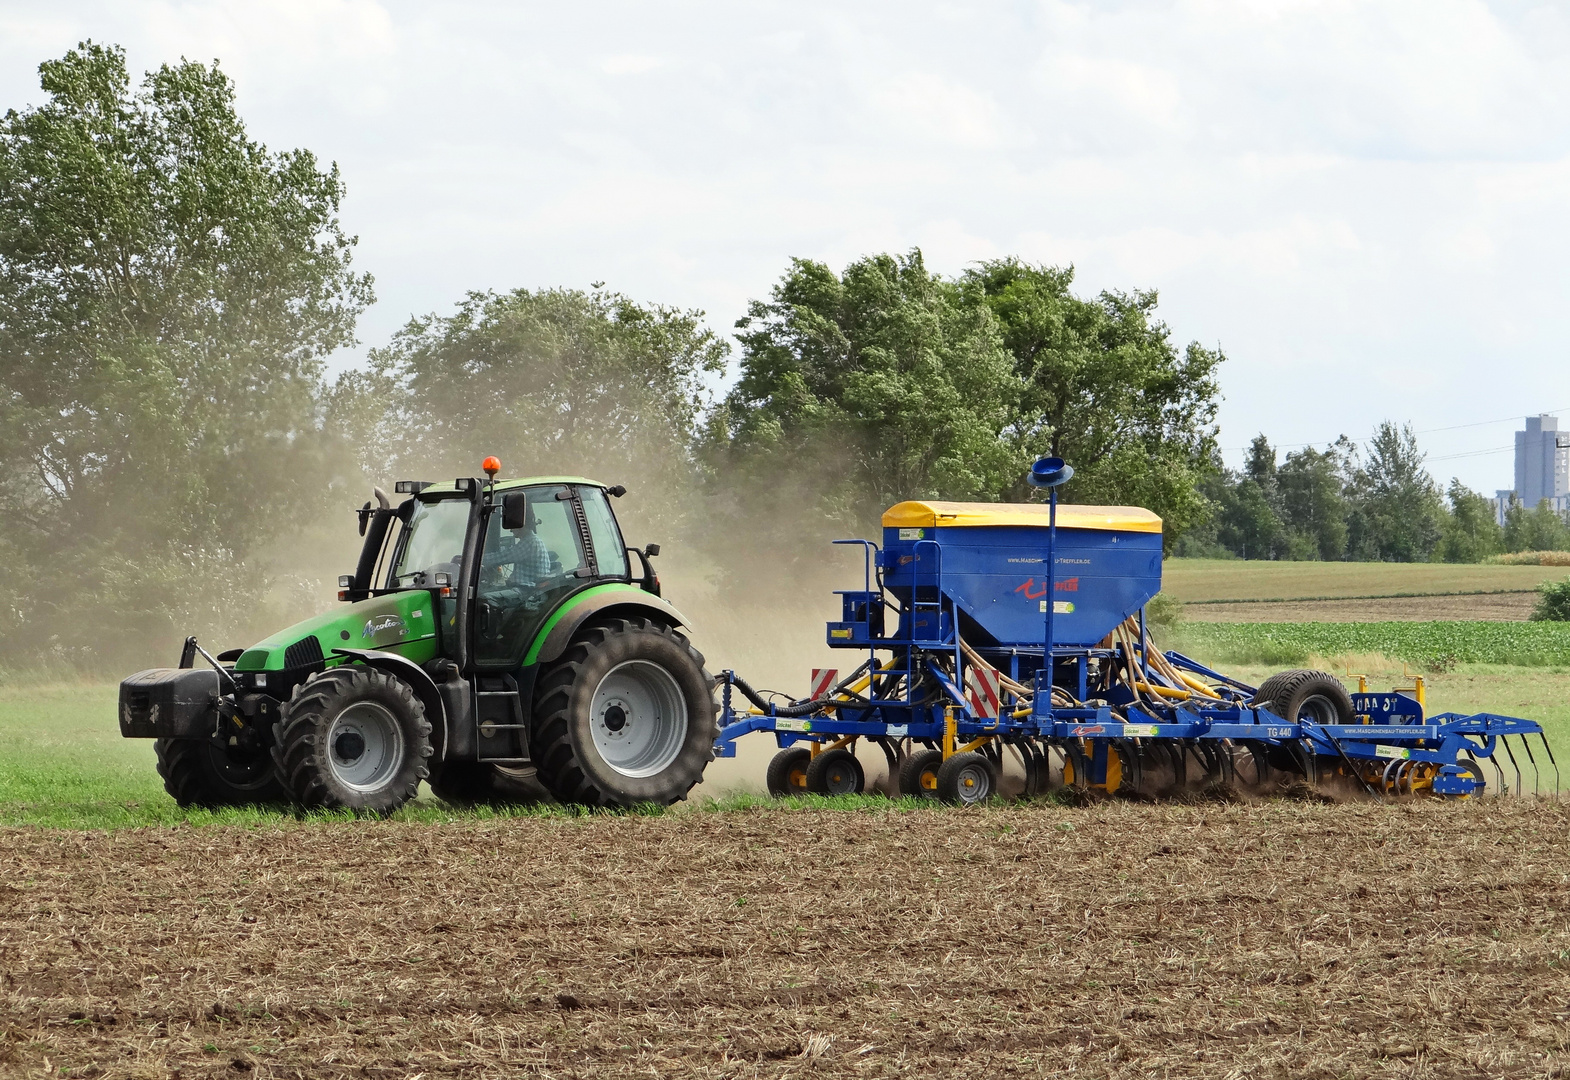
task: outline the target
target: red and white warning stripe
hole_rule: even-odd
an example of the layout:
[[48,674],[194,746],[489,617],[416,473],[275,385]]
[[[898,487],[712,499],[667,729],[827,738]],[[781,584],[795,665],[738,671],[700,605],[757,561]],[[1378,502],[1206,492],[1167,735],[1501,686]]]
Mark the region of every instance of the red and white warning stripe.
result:
[[812,669],[811,678],[811,689],[809,697],[812,701],[827,697],[838,680],[838,669]]
[[967,672],[968,695],[972,710],[979,719],[994,719],[999,716],[1002,708],[1001,695],[1001,673],[995,669],[982,665],[972,664]]

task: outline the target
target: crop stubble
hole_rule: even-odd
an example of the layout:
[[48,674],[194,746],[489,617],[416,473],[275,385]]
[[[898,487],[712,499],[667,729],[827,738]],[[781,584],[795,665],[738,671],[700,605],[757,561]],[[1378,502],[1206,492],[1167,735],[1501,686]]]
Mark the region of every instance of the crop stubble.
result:
[[0,888],[1,1074],[66,1068],[71,1076],[504,1076],[1034,1075],[1069,1070],[1092,1076],[1546,1076],[1570,1061],[1567,808],[1523,799],[1499,805],[1262,804],[1039,806],[976,811],[768,811],[466,822],[431,826],[373,822],[91,833],[0,831],[9,866]]

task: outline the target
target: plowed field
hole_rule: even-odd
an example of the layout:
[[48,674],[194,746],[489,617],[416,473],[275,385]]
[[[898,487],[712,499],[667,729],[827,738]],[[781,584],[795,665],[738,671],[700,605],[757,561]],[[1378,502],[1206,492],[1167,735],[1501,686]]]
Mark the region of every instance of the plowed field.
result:
[[257,828],[145,828],[106,833],[0,830],[0,1074],[64,1076],[970,1076],[1548,1076],[1570,1063],[1570,816],[1563,805],[1522,800],[1499,804],[1259,804],[1040,806],[978,810],[767,810],[415,824],[399,822],[287,823]]

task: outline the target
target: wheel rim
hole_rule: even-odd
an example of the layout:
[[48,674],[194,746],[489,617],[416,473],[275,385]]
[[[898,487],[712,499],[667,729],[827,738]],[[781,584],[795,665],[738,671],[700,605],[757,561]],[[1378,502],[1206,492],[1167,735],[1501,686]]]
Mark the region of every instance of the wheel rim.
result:
[[273,772],[273,763],[269,755],[264,752],[255,754],[234,753],[209,743],[208,748],[214,768],[225,782],[238,789],[251,789],[263,786],[271,780]]
[[824,785],[827,795],[845,795],[857,793],[859,787],[856,770],[852,762],[838,757],[824,769]]
[[388,785],[396,774],[403,756],[403,733],[391,711],[377,702],[363,701],[351,705],[334,718],[327,733],[328,760],[335,779],[356,792],[374,792]]
[[1341,718],[1335,704],[1328,698],[1322,695],[1312,695],[1305,699],[1298,708],[1297,720],[1305,720],[1322,726],[1338,724]]
[[958,773],[955,779],[955,788],[960,802],[967,804],[983,801],[991,794],[991,772],[983,763],[966,764]]
[[621,775],[633,778],[653,776],[667,768],[678,756],[686,740],[688,725],[686,702],[673,676],[657,663],[635,659],[614,667],[601,681],[594,694],[591,709],[591,727],[595,748],[608,766]]

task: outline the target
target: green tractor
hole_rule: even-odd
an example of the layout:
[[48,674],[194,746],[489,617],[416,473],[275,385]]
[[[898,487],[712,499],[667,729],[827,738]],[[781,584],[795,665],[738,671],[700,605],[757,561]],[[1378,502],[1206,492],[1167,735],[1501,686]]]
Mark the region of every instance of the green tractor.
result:
[[[672,803],[685,797],[712,759],[717,720],[713,679],[681,630],[685,618],[663,599],[650,560],[660,549],[626,547],[609,501],[625,490],[574,476],[495,481],[500,462],[487,458],[487,479],[462,478],[450,483],[398,482],[394,491],[409,498],[394,506],[381,491],[358,512],[363,545],[355,574],[338,579],[341,608],[286,629],[249,648],[212,655],[188,638],[178,668],[141,671],[120,685],[119,720],[124,737],[153,739],[165,788],[183,807],[275,803],[389,814],[414,796],[423,779],[441,799],[458,803],[521,801],[548,793],[562,802],[593,806]],[[634,577],[629,554],[637,554],[642,576]]]

